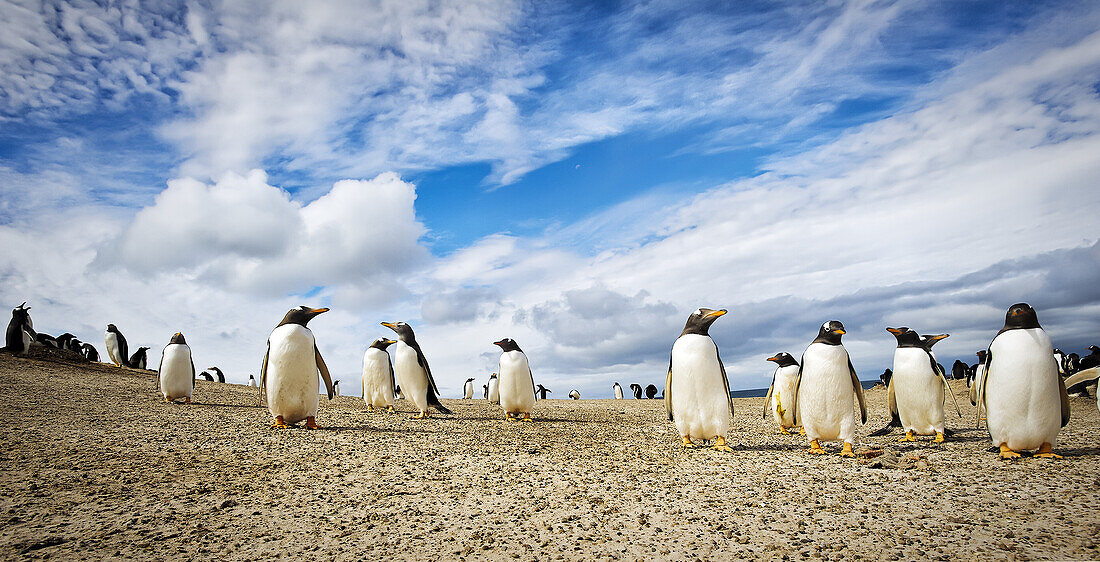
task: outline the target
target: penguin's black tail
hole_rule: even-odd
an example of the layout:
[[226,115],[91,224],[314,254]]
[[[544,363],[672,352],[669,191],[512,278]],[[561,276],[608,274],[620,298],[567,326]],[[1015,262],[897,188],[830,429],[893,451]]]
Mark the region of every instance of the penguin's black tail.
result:
[[453,412],[444,406],[443,406],[434,392],[429,388],[427,397],[429,406],[435,407],[440,413],[447,414],[452,414]]
[[870,436],[880,436],[889,434],[894,427],[901,428],[900,416],[896,414],[892,414],[891,420],[886,426],[881,429],[870,434]]

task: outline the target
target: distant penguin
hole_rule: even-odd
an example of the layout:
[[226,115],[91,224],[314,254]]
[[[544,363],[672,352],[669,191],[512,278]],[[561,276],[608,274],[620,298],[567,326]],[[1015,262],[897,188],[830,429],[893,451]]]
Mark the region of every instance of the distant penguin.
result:
[[[1088,369],[1084,369],[1065,380],[1065,386],[1072,386],[1082,384],[1095,383],[1100,376],[1100,366],[1096,366]],[[1100,397],[1097,398],[1097,406],[1100,410]]]
[[842,323],[838,321],[829,321],[822,325],[817,336],[803,354],[795,389],[796,399],[795,407],[796,423],[800,423],[810,443],[810,452],[814,454],[826,454],[820,444],[821,440],[843,440],[842,457],[854,457],[856,420],[854,415],[853,393],[857,399],[862,423],[866,423],[867,417],[862,388],[848,354],[841,342],[841,338],[846,332]]
[[81,353],[82,349],[83,342],[78,339],[74,337],[68,341],[67,348],[69,350],[77,353]]
[[5,349],[13,353],[21,354],[26,352],[33,345],[37,344],[37,335],[34,331],[32,321],[29,314],[31,307],[27,307],[25,302],[12,310],[12,317],[7,328],[6,334]]
[[429,417],[428,408],[433,407],[445,415],[452,412],[440,403],[438,389],[425,356],[416,339],[412,328],[406,322],[383,322],[382,325],[394,330],[399,339],[394,346],[394,367],[396,380],[400,384],[407,399],[413,402],[420,413],[415,418],[420,419]]
[[1065,359],[1065,354],[1061,349],[1055,348],[1053,351],[1054,356],[1058,366],[1060,374],[1064,376],[1066,375],[1064,367]]
[[161,361],[158,367],[158,379],[159,389],[166,403],[181,398],[185,398],[185,403],[190,404],[194,390],[196,373],[190,350],[182,333],[177,332],[170,340],[169,344],[163,349]]
[[[900,441],[915,441],[915,435],[934,435],[934,443],[944,442],[945,432],[944,405],[948,394],[955,400],[942,368],[938,365],[928,340],[907,327],[892,328],[887,329],[897,340],[893,363],[893,373],[887,393],[888,410],[907,434]],[[947,338],[947,333],[932,337],[940,339]]]
[[535,395],[538,400],[543,400],[547,399],[547,394],[553,392],[540,384],[536,386]]
[[952,366],[952,380],[960,380],[965,378],[968,366],[960,360],[956,359]]
[[772,382],[765,396],[764,419],[771,413],[777,424],[781,433],[790,435],[789,429],[795,426],[795,417],[792,405],[799,367],[798,363],[789,353],[781,352],[770,357],[766,360],[775,362],[777,366],[773,374]]
[[472,399],[474,391],[474,383],[473,385],[474,378],[468,378],[464,384],[464,388],[463,399]]
[[340,396],[339,384],[340,380],[335,380],[333,383],[333,390],[334,396]]
[[613,383],[613,394],[615,399],[623,399],[624,397],[622,389],[618,382]]
[[382,337],[374,340],[364,353],[362,369],[362,396],[368,410],[376,408],[384,408],[391,412],[395,412],[394,402],[397,391],[394,375],[394,371],[387,348],[397,341]]
[[580,400],[581,396],[578,390],[574,389],[570,391],[568,395],[571,399],[576,400]]
[[221,369],[215,366],[207,367],[207,371],[211,372],[219,383],[225,383],[226,379]]
[[131,368],[143,370],[147,369],[147,351],[150,347],[139,347],[135,353],[130,357],[129,364]]
[[886,368],[879,378],[881,384],[888,387],[891,379],[893,375],[892,369]]
[[254,375],[250,374],[249,375],[248,387],[256,387],[257,385]]
[[499,404],[499,378],[497,373],[492,373],[488,382],[488,399],[491,404]]
[[1008,309],[1004,326],[994,338],[988,347],[978,403],[978,413],[985,409],[988,430],[994,446],[999,447],[1001,459],[1018,458],[1021,450],[1038,450],[1035,457],[1062,458],[1053,452],[1060,429],[1068,423],[1070,415],[1069,401],[1063,379],[1059,375],[1053,355],[1051,340],[1039,324],[1035,310],[1026,303],[1017,303]]
[[629,387],[635,399],[642,399],[642,388],[639,384],[635,383],[630,383]]
[[535,400],[535,385],[527,356],[523,352],[515,341],[510,338],[505,338],[493,343],[501,348],[502,352],[499,361],[499,394],[500,404],[508,421],[518,420],[532,423],[531,413]]
[[486,385],[483,385],[483,398],[488,401],[489,393],[489,389],[488,384],[484,384]]
[[126,339],[114,324],[108,324],[105,334],[105,344],[108,356],[113,363],[120,368],[129,366],[129,356],[127,343]]
[[206,381],[210,381],[210,382],[214,381],[214,379],[212,375],[208,372],[207,371],[203,371],[197,375],[203,377]]
[[282,320],[269,336],[260,375],[261,389],[265,390],[269,412],[274,419],[273,428],[285,429],[304,419],[307,429],[317,429],[316,417],[319,401],[318,373],[324,381],[329,399],[335,395],[329,371],[316,345],[315,337],[307,325],[311,319],[329,310],[325,308],[313,309],[306,306],[299,306],[288,311]]
[[88,343],[83,343],[81,352],[84,357],[89,361],[94,362],[100,362],[100,356],[96,348],[92,344]]
[[645,395],[647,399],[655,399],[657,395],[658,391],[657,387],[652,384],[648,384],[645,389]]
[[401,390],[400,386],[395,384],[394,389],[394,394],[395,400],[398,400],[406,398],[405,397]]
[[48,348],[60,348],[60,346],[55,338],[47,334],[40,332],[36,334],[36,341],[41,345]]
[[665,406],[669,420],[674,422],[685,448],[693,446],[693,440],[715,440],[714,449],[725,451],[733,451],[725,442],[733,416],[733,404],[726,374],[718,349],[709,334],[709,326],[728,311],[699,308],[689,315],[684,328],[672,346],[665,387]]
[[68,333],[63,333],[55,338],[56,347],[62,349],[71,349],[70,342],[75,339],[75,335]]
[[979,362],[975,369],[974,375],[971,382],[968,397],[972,405],[978,405],[978,398],[985,368],[985,363],[987,355],[987,350],[979,350],[976,354],[979,360]]
[[[1076,363],[1074,370],[1074,374],[1092,369],[1096,367],[1100,366],[1100,346],[1092,345],[1087,348],[1091,354],[1080,358]],[[1070,396],[1078,396],[1089,397],[1088,387],[1093,383],[1090,382],[1085,382],[1072,385],[1068,385],[1067,391]]]
[[1065,363],[1065,373],[1069,375],[1074,374],[1080,370],[1080,356],[1076,353],[1070,353],[1066,356]]

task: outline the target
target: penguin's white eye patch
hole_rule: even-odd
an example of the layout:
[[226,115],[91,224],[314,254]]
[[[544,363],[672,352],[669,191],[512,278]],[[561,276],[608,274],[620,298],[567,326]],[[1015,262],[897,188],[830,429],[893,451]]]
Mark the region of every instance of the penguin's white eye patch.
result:
[[702,315],[702,309],[696,309],[696,312],[695,310],[694,315]]
[[822,329],[828,330],[829,328],[829,322],[825,322],[822,326]]

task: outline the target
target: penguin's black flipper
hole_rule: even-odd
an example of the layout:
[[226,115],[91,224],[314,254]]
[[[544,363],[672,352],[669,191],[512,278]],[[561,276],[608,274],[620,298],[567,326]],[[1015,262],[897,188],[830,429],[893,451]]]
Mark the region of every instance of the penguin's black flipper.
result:
[[731,418],[734,416],[734,406],[731,393],[729,387],[728,380],[724,366],[717,348],[715,345],[716,354],[720,368],[726,397]]
[[986,385],[988,378],[992,361],[992,355],[991,351],[992,341],[989,348],[987,348],[980,388],[980,392],[978,393],[976,407],[976,427],[980,428],[981,412],[985,403]]
[[1065,427],[1068,423],[1070,419],[1070,407],[1066,383],[1060,375],[1055,375],[1058,380],[1061,416],[1061,427]]
[[262,364],[260,372],[260,377],[258,389],[262,400],[263,396],[263,391],[266,387],[266,379],[268,359],[270,352],[270,338],[267,343],[267,349],[263,358]]
[[848,360],[848,367],[856,396],[858,400],[861,416],[862,423],[866,424],[867,416],[866,407],[861,384],[856,373],[849,357]]
[[322,378],[325,383],[328,397],[331,400],[334,396],[334,388],[328,368],[315,344],[315,352],[316,364]]
[[669,367],[666,376],[666,381],[664,398],[667,416],[669,421],[673,421],[672,402],[672,391],[671,387],[672,381],[672,359],[670,354]]
[[444,414],[452,414],[452,411],[442,405],[432,387],[431,385],[427,390],[427,401],[429,405],[436,408],[440,412]]
[[799,365],[799,369],[797,373],[792,397],[794,401],[790,406],[793,412],[795,426],[802,426],[801,422],[799,408],[799,390],[805,361],[804,354],[800,358]]

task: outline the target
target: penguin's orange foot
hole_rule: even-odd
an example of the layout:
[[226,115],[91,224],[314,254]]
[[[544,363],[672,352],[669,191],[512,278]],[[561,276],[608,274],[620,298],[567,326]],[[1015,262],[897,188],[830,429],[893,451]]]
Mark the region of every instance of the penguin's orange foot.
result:
[[732,448],[727,445],[724,437],[718,436],[715,443],[714,448],[715,449],[720,451],[731,452],[733,451]]
[[396,412],[395,408],[391,405],[386,408],[388,409],[384,410],[388,413],[396,413]]
[[1033,456],[1040,458],[1063,459],[1063,457],[1052,452],[1052,445],[1049,443],[1043,443],[1038,452]]
[[1012,450],[1005,444],[1001,444],[1000,447],[999,457],[1004,460],[1011,459],[1015,459],[1020,458],[1020,454]]
[[853,458],[855,457],[851,443],[845,442],[843,445],[842,451],[838,454],[842,457]]
[[816,439],[810,442],[810,447],[809,454],[826,454],[826,452],[821,446]]
[[185,402],[185,404],[191,404],[192,402],[191,397],[186,397]]
[[321,429],[320,427],[316,422],[314,416],[309,416],[306,420],[306,424],[305,426],[307,430]]
[[781,425],[779,429],[782,434],[787,435],[791,435],[791,434],[787,427],[782,426]]
[[933,442],[936,443],[943,443],[945,440],[945,436],[943,432],[936,432],[935,438],[934,438]]
[[506,422],[507,421],[515,421],[510,412],[505,411],[504,413]]
[[173,402],[166,396],[164,398],[164,402],[167,403]]
[[421,412],[412,419],[424,419],[429,417],[428,412],[426,411],[419,411]]
[[374,409],[373,405],[371,404],[367,404],[367,410],[369,411],[373,411]]
[[904,437],[900,438],[897,442],[910,442],[915,441],[915,435],[913,431],[907,431]]
[[276,429],[288,429],[289,427],[284,421],[283,417],[281,415],[276,417],[274,423],[269,427]]
[[690,438],[686,436],[685,436],[683,437],[682,438],[682,448],[686,449],[695,447]]
[[531,417],[529,413],[527,413],[523,419],[519,421],[533,423],[533,419]]

